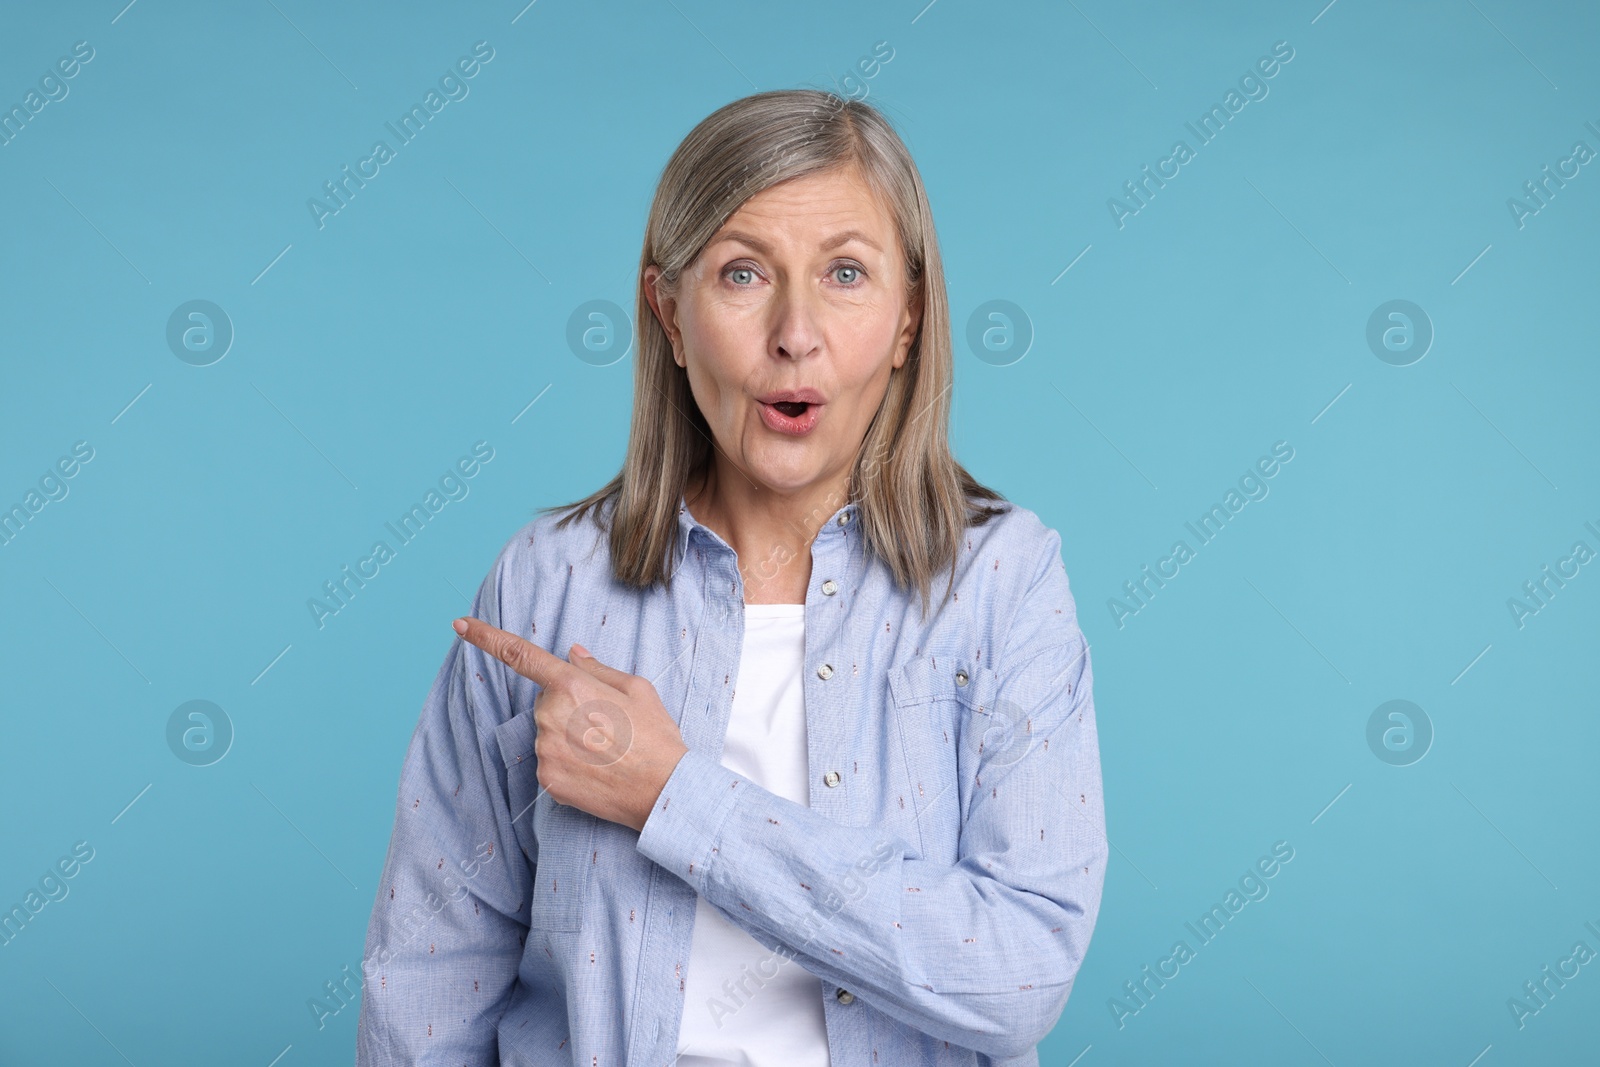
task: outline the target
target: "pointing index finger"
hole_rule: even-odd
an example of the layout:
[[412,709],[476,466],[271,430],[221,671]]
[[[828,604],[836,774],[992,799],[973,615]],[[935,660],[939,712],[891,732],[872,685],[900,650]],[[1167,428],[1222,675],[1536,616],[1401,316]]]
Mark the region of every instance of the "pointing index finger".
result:
[[454,627],[462,638],[501,660],[521,675],[545,687],[568,671],[578,671],[576,667],[532,642],[473,617],[469,616],[456,619]]

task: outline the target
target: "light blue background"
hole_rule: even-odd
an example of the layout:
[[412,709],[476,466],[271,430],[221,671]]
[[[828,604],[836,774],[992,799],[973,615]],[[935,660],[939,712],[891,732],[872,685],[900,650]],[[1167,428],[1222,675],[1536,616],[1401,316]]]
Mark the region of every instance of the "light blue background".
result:
[[[1592,1059],[1600,1031],[1600,960],[1589,964],[1520,1029],[1506,1003],[1600,925],[1595,644],[1600,565],[1590,563],[1519,629],[1506,602],[1580,540],[1600,551],[1594,321],[1600,164],[1589,164],[1520,229],[1505,202],[1600,125],[1595,6],[1479,0],[1225,4],[710,3],[318,5],[298,0],[8,5],[0,41],[0,103],[9,109],[80,39],[96,55],[0,153],[4,220],[0,505],[10,507],[79,439],[95,456],[0,554],[6,618],[0,906],[10,907],[78,840],[96,855],[0,954],[0,1062],[337,1065],[353,1059],[355,1004],[318,1027],[306,1002],[361,956],[405,749],[428,687],[495,552],[537,507],[583,496],[616,472],[628,433],[632,356],[594,367],[567,346],[568,316],[590,299],[633,307],[633,274],[654,179],[681,137],[716,106],[757,89],[832,85],[886,40],[893,60],[847,88],[886,109],[917,157],[937,215],[958,347],[953,443],[970,470],[1056,527],[1093,657],[1112,856],[1099,925],[1065,1014],[1040,1053],[1045,1064],[1540,1064]],[[481,439],[495,459],[322,630],[305,604]],[[320,230],[305,204],[482,39],[496,52],[469,86]],[[1255,100],[1119,230],[1106,204],[1280,40],[1295,52]],[[1135,616],[1118,627],[1107,602],[1156,560],[1278,440],[1295,458]],[[1108,1002],[1177,941],[1278,840],[1295,858],[1120,1029]],[[1403,368],[1378,359],[1365,340],[1368,315],[1391,298],[1419,303],[1437,331],[1426,357]],[[221,762],[193,768],[167,749],[167,718],[192,698],[224,707],[237,735]],[[166,347],[168,316],[195,298],[220,304],[237,333],[225,359],[195,368]],[[1367,718],[1392,698],[1419,704],[1436,733],[1422,761],[1393,767],[1367,747]],[[979,358],[965,343],[968,317],[991,299],[1020,306],[1035,336],[1024,359]]]

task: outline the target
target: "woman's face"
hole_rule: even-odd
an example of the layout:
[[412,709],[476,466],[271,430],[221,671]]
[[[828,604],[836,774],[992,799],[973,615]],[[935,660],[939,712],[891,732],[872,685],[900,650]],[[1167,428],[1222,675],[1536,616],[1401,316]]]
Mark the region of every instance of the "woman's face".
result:
[[[728,219],[697,259],[682,272],[676,299],[655,293],[659,267],[646,269],[647,296],[672,341],[675,362],[686,368],[692,392],[714,435],[719,463],[732,461],[753,483],[784,495],[845,483],[869,424],[886,392],[891,369],[903,366],[918,327],[921,309],[907,306],[903,255],[893,221],[853,167],[789,180],[752,196]],[[804,392],[810,401],[797,416],[764,402],[786,392]]]

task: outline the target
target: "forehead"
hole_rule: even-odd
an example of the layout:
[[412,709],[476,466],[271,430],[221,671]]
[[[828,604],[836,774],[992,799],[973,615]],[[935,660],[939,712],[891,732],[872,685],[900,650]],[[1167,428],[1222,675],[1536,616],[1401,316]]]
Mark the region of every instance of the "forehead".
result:
[[821,172],[786,180],[751,196],[726,220],[712,241],[720,240],[728,231],[740,231],[810,248],[838,232],[857,229],[884,250],[892,248],[897,234],[889,206],[877,195],[856,167]]

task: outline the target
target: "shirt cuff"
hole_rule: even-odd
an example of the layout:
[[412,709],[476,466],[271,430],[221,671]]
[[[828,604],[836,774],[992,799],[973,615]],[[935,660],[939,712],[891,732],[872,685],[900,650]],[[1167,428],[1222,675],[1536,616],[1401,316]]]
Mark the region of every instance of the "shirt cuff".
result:
[[746,779],[702,753],[690,748],[683,754],[662,789],[638,836],[637,851],[687,882],[701,893],[722,826],[738,800],[738,785]]

